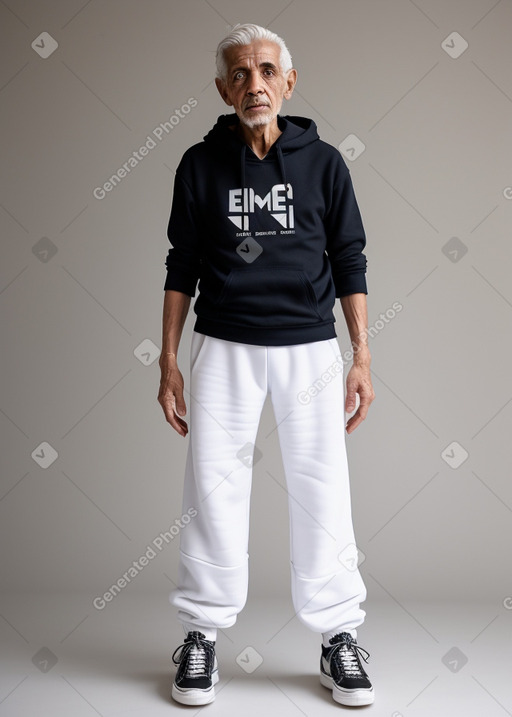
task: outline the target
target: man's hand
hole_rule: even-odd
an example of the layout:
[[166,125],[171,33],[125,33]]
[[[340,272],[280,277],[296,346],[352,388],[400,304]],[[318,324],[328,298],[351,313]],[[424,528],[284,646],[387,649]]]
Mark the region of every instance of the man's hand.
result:
[[371,357],[368,347],[368,327],[366,293],[355,293],[340,297],[340,301],[346,321],[351,340],[353,352],[353,364],[347,376],[346,385],[346,391],[345,412],[350,413],[356,409],[356,394],[359,394],[360,402],[358,409],[345,425],[348,434],[354,431],[366,417],[370,405],[375,397],[371,379],[370,367]]
[[181,436],[185,437],[188,432],[188,425],[179,415],[186,415],[186,406],[183,394],[184,384],[183,376],[178,368],[176,358],[173,353],[172,355],[161,354],[159,362],[161,370],[161,377],[158,401],[162,407],[167,421]]
[[350,413],[356,408],[356,392],[360,396],[360,404],[357,411],[349,420],[346,425],[346,430],[348,434],[354,431],[366,417],[368,412],[369,407],[375,397],[372,383],[369,363],[364,363],[358,364],[354,363],[348,373],[346,383],[346,391],[345,412]]

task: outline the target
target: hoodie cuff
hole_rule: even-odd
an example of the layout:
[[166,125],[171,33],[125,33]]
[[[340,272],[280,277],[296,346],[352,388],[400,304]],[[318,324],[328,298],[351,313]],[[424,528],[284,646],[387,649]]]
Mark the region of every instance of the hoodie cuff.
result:
[[194,297],[196,292],[197,278],[192,277],[181,274],[175,274],[169,271],[168,270],[164,286],[164,290],[174,290],[188,295]]
[[365,272],[353,273],[341,276],[334,277],[335,289],[337,298],[356,293],[361,293],[368,294]]

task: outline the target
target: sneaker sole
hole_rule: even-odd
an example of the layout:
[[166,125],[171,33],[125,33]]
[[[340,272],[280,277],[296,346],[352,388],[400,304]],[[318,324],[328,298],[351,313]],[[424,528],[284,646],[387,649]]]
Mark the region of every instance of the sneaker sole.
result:
[[214,701],[215,697],[215,691],[214,686],[219,680],[218,670],[212,672],[212,686],[208,690],[204,690],[192,688],[183,689],[173,683],[171,695],[174,700],[185,705],[198,706],[208,704]]
[[362,706],[372,704],[374,701],[374,693],[373,686],[371,689],[349,690],[345,690],[337,686],[331,677],[322,672],[320,674],[320,681],[323,686],[332,690],[333,699],[340,704],[347,706]]

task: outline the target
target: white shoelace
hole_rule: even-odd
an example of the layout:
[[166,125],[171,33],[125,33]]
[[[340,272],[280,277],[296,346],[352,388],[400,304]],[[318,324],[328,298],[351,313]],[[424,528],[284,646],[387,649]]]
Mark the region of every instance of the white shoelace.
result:
[[191,646],[188,656],[188,669],[187,671],[190,676],[195,677],[206,674],[206,653],[203,648],[199,648],[195,645]]
[[356,676],[354,677],[363,676],[358,662],[354,653],[351,649],[344,645],[339,649],[338,653],[337,653],[343,665],[344,671],[347,676]]

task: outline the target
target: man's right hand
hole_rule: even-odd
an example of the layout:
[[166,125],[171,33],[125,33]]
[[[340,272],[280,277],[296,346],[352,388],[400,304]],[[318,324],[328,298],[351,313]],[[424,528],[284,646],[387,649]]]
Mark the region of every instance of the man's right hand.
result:
[[172,355],[161,354],[159,362],[161,370],[161,377],[158,401],[162,407],[167,421],[181,436],[185,437],[188,432],[188,424],[177,414],[186,415],[186,404],[183,396],[184,382],[183,377],[177,365],[176,357]]

